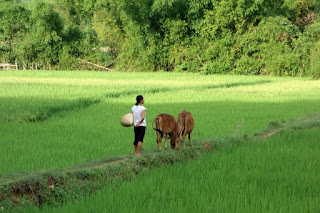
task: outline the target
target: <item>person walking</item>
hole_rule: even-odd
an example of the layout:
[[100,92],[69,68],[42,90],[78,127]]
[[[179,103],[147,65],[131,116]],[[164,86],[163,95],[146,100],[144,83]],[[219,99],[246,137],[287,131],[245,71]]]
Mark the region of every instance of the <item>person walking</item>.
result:
[[143,106],[142,106],[144,103],[144,99],[142,95],[138,95],[136,98],[136,104],[132,107],[132,111],[134,120],[134,133],[135,139],[133,143],[135,150],[135,154],[136,156],[140,156],[141,154],[141,150],[144,137],[146,128],[146,108]]

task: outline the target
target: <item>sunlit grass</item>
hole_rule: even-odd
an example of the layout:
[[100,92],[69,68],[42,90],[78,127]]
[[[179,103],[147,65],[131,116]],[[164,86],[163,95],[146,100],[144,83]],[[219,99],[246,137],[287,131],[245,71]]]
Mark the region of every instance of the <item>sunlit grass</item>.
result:
[[[123,127],[119,124],[121,116],[130,111],[137,95],[142,94],[145,98],[145,105],[147,109],[147,131],[143,149],[156,149],[155,134],[151,127],[152,119],[160,113],[168,113],[175,116],[184,109],[192,112],[196,125],[191,138],[198,138],[210,136],[221,137],[239,134],[246,134],[251,135],[266,128],[271,121],[280,121],[315,112],[319,112],[320,106],[320,82],[306,79],[280,78],[253,76],[205,76],[197,74],[155,73],[60,72],[39,71],[29,72],[0,72],[0,144],[2,152],[0,156],[0,173],[67,167],[82,163],[86,160],[90,160],[112,155],[121,155],[133,153],[133,129]],[[87,100],[89,104],[84,106],[80,100]]]
[[172,165],[162,168],[155,169],[145,174],[139,175],[136,180],[111,187],[107,187],[93,196],[65,205],[61,208],[52,209],[48,208],[44,212],[318,212],[320,208],[320,190],[318,186],[320,177],[320,167],[319,163],[320,157],[319,145],[320,129],[316,128],[294,132],[290,132],[265,140],[244,144],[240,146],[228,147],[190,162]]

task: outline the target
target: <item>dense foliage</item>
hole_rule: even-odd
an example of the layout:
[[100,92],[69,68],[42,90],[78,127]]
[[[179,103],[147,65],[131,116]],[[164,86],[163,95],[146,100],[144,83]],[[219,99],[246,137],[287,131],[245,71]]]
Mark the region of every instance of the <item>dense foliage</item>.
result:
[[0,61],[12,62],[16,60],[20,63],[37,63],[43,68],[53,67],[57,69],[77,69],[86,68],[79,59],[84,59],[102,65],[115,67],[120,70],[155,71],[160,70],[182,72],[201,72],[205,74],[222,73],[249,74],[265,74],[295,76],[305,75],[318,77],[320,72],[320,35],[320,20],[317,16],[320,10],[320,2],[315,0],[142,0],[138,1],[124,0],[34,0],[30,2],[14,0],[0,0]]

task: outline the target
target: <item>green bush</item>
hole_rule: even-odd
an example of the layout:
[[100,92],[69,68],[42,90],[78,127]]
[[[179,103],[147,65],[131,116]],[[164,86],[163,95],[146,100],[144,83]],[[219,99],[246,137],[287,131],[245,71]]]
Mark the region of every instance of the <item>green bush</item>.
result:
[[166,1],[160,0],[140,1],[118,0],[73,1],[59,0],[49,2],[36,0],[29,2],[9,1],[3,2],[0,6],[0,60],[12,62],[16,60],[31,63],[36,63],[43,67],[51,66],[57,69],[87,69],[88,67],[76,62],[80,58],[102,65],[113,64],[114,68],[119,70],[144,71],[155,71],[160,70],[182,72],[201,72],[206,74],[217,73],[287,75],[291,76],[304,75],[312,76],[316,71],[317,43],[320,39],[319,22],[316,18],[319,14],[320,3],[315,0],[250,0],[246,1],[226,0],[209,0],[199,1],[172,0]]
[[310,57],[310,73],[315,79],[319,79],[320,75],[320,42],[319,40],[313,47],[311,50]]

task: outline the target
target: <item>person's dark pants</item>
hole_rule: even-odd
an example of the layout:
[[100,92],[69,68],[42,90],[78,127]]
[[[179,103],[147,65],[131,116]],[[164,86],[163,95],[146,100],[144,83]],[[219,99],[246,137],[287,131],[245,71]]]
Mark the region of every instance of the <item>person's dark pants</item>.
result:
[[144,137],[146,128],[145,126],[140,126],[138,127],[134,127],[134,129],[135,139],[133,144],[136,146],[138,143],[139,142],[143,142]]

